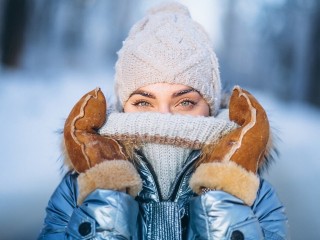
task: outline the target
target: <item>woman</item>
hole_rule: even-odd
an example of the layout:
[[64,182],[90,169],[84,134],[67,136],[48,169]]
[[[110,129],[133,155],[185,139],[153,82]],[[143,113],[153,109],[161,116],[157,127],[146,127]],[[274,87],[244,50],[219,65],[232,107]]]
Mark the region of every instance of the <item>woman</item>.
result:
[[151,10],[148,15],[133,26],[120,52],[116,67],[116,93],[121,111],[109,113],[106,120],[106,102],[100,89],[95,89],[84,96],[74,107],[65,123],[64,140],[67,155],[66,163],[71,167],[50,199],[44,224],[39,239],[287,239],[287,220],[283,207],[271,185],[258,175],[267,164],[265,156],[270,150],[269,122],[263,108],[251,94],[236,86],[230,99],[229,109],[221,110],[221,90],[218,63],[207,35],[200,25],[192,20],[187,9],[178,3],[171,3]]

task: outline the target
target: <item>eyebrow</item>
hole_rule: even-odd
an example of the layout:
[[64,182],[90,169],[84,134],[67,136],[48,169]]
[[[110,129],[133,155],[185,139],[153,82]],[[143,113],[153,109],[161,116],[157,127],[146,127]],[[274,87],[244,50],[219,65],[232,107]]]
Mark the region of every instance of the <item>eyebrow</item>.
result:
[[[140,90],[139,89],[130,94],[129,98],[134,95],[139,95],[153,99],[157,99],[156,98],[152,93],[146,91]],[[196,92],[200,94],[201,95],[198,90],[191,88],[187,88],[189,89],[184,89],[176,92],[172,94],[172,97],[178,97],[191,92]]]
[[199,93],[198,91],[192,88],[187,88],[189,89],[184,89],[172,94],[173,97],[178,97],[185,94],[192,92],[196,92]]
[[150,98],[155,99],[156,97],[152,94],[146,91],[138,90],[134,91],[134,92],[130,94],[129,98],[134,95],[139,95]]

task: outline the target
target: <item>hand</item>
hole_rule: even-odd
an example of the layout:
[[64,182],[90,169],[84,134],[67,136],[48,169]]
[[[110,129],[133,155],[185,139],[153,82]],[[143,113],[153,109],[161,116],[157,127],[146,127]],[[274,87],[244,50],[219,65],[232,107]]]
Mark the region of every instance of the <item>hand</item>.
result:
[[193,176],[190,182],[191,187],[196,193],[200,193],[202,188],[207,188],[226,191],[240,198],[248,205],[252,205],[256,197],[256,194],[259,187],[259,179],[257,176],[257,172],[262,163],[268,145],[269,137],[269,122],[264,109],[250,93],[237,86],[234,89],[230,100],[229,109],[229,119],[237,123],[240,127],[232,131],[216,143],[206,146],[203,150],[203,155],[199,162],[199,166]]
[[78,203],[81,203],[86,196],[92,191],[98,188],[126,191],[131,195],[135,196],[141,187],[141,180],[131,162],[129,162],[124,149],[116,140],[99,135],[97,131],[105,123],[106,119],[107,104],[104,96],[100,88],[96,88],[83,96],[76,104],[70,113],[64,125],[64,141],[67,157],[72,168],[80,174],[78,178],[79,190],[79,194]]

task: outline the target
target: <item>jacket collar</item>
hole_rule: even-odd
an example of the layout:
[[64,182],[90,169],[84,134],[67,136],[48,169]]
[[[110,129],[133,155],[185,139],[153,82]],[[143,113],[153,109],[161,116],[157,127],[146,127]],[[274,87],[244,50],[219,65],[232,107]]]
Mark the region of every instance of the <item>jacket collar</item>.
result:
[[150,201],[158,202],[163,201],[174,201],[178,199],[180,195],[187,194],[185,193],[192,190],[189,187],[189,179],[194,169],[193,167],[196,161],[200,155],[200,150],[193,150],[189,156],[186,160],[183,167],[179,172],[176,179],[173,183],[170,190],[168,199],[163,199],[158,182],[157,177],[152,167],[148,161],[139,150],[137,153],[138,161],[136,161],[137,169],[143,181],[143,186],[142,190],[137,197],[143,202]]

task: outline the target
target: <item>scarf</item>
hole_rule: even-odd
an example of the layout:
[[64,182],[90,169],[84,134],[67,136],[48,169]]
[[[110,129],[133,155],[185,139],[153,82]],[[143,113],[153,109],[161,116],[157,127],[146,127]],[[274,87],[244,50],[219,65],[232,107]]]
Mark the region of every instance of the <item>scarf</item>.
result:
[[166,114],[150,112],[140,113],[118,113],[114,112],[108,115],[107,120],[103,127],[99,129],[99,133],[103,136],[113,137],[116,140],[130,142],[136,149],[140,149],[151,165],[156,175],[160,188],[161,193],[164,199],[166,199],[172,184],[177,174],[181,169],[185,160],[186,160],[192,150],[197,149],[201,149],[204,145],[214,143],[219,140],[222,136],[228,133],[237,127],[237,124],[228,120],[228,110],[223,110],[215,117],[210,117]]

